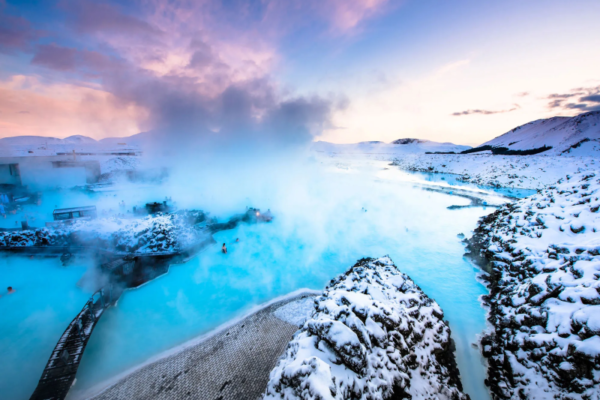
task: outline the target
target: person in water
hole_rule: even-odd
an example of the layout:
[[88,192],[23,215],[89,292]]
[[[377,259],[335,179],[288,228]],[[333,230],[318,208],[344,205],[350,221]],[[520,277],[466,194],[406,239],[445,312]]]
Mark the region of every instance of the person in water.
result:
[[222,251],[224,254],[227,254],[227,250],[225,242],[224,244],[223,242]]
[[10,285],[7,289],[8,294],[11,294],[15,292],[15,291]]
[[236,242],[239,242],[239,238],[236,238]]

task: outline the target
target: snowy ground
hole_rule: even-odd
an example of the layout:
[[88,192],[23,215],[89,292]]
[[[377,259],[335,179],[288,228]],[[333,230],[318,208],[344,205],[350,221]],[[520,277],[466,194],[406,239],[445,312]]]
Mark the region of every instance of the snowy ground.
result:
[[450,340],[450,330],[437,303],[426,296],[408,276],[401,273],[388,257],[361,260],[346,273],[331,281],[323,294],[315,300],[313,315],[296,334],[272,373],[264,399],[347,399],[351,398],[386,399],[390,397],[420,399],[469,399],[463,394]]
[[600,239],[598,231],[600,227],[600,173],[580,173],[565,178],[536,195],[506,206],[481,220],[469,245],[475,257],[488,264],[491,294],[487,300],[490,307],[489,320],[495,328],[482,340],[483,352],[490,364],[488,381],[496,398],[549,399],[600,399],[600,366]]
[[402,169],[410,171],[430,172],[458,174],[465,181],[484,186],[497,186],[518,188],[539,189],[554,183],[567,173],[574,173],[598,169],[600,164],[595,157],[547,156],[541,155],[519,156],[504,156],[478,153],[461,155],[454,154],[436,154],[410,155],[395,158],[394,164]]
[[54,227],[23,231],[0,232],[0,246],[18,247],[33,246],[53,246],[90,245],[120,251],[140,253],[173,252],[179,251],[198,242],[210,235],[194,224],[205,220],[205,214],[200,211],[190,211],[186,210],[172,214],[160,214],[137,219],[131,218],[113,217],[101,218],[90,220],[77,220],[70,224],[62,224]]

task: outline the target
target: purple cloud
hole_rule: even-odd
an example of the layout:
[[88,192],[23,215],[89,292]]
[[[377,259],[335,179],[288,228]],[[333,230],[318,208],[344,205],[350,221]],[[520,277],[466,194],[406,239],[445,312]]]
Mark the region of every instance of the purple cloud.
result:
[[80,32],[91,33],[106,33],[133,36],[140,38],[156,37],[164,33],[160,29],[144,20],[126,14],[115,6],[104,3],[96,3],[91,1],[81,0],[67,1],[63,6],[69,15],[71,22],[76,30]]
[[77,64],[76,61],[76,56],[77,50],[56,45],[57,44],[41,45],[37,51],[31,62],[33,64],[61,71],[70,71],[74,70]]
[[513,108],[505,110],[496,110],[492,111],[490,110],[472,109],[459,112],[455,112],[450,115],[454,116],[461,116],[477,114],[484,115],[489,115],[503,113],[511,112],[521,108],[518,104],[515,104]]
[[19,17],[11,16],[5,13],[4,7],[2,2],[0,2],[0,52],[6,53],[10,53],[21,50],[25,50],[29,48],[31,42],[35,40],[39,37],[39,33],[31,27],[30,23],[26,19]]
[[65,47],[53,44],[43,45],[39,46],[31,62],[32,64],[60,71],[86,70],[95,73],[103,71],[113,71],[119,67],[121,63],[106,55],[98,52]]

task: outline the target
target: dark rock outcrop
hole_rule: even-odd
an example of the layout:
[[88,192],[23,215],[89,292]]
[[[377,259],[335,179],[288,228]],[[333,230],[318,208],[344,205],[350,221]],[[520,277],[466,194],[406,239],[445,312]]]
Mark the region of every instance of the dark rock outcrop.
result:
[[488,320],[494,328],[481,339],[482,350],[489,363],[487,382],[495,399],[600,399],[600,235],[596,232],[600,225],[599,213],[600,181],[596,175],[581,173],[565,179],[533,196],[505,206],[480,220],[472,238],[468,242],[469,256],[488,272],[490,295],[484,298],[490,309]]

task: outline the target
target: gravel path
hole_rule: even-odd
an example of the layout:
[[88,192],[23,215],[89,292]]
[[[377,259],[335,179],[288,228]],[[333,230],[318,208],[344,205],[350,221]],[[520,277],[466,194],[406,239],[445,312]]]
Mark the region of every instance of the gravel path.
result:
[[266,388],[270,372],[299,327],[275,317],[274,311],[286,304],[315,295],[309,292],[272,304],[202,342],[139,369],[96,396],[93,400],[129,399],[175,399],[238,400],[247,399],[254,400],[260,397]]

